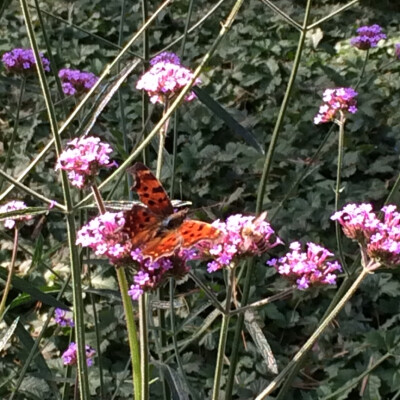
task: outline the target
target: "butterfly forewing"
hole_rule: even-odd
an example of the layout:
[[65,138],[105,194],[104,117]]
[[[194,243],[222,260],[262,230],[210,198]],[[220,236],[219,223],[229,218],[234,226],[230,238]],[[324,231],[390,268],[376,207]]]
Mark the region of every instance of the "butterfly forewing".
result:
[[173,213],[173,208],[168,195],[157,178],[153,174],[144,164],[137,162],[133,166],[127,170],[134,176],[134,185],[131,187],[137,192],[141,202],[145,204],[153,213],[165,216]]

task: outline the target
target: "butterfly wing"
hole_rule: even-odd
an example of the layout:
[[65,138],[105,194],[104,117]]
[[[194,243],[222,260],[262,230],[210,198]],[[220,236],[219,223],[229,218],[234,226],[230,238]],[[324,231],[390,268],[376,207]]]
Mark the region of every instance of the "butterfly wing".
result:
[[132,187],[138,194],[141,202],[145,204],[154,214],[165,216],[173,214],[173,207],[168,195],[159,181],[153,174],[144,164],[137,162],[130,168],[127,170],[134,176],[134,184]]
[[142,246],[145,243],[152,239],[157,235],[158,227],[160,223],[160,216],[153,213],[146,207],[139,205],[134,205],[131,210],[124,212],[125,223],[123,230],[128,234],[131,239],[132,244],[134,248]]
[[196,220],[185,220],[178,229],[178,232],[182,239],[181,244],[181,248],[189,248],[198,242],[204,240],[209,241],[213,241],[217,239],[221,236],[222,232],[218,229],[211,225],[211,224]]
[[168,231],[160,235],[149,241],[141,248],[143,256],[151,258],[154,261],[162,257],[168,257],[174,254],[177,249],[181,246],[182,239],[175,229],[171,231]]

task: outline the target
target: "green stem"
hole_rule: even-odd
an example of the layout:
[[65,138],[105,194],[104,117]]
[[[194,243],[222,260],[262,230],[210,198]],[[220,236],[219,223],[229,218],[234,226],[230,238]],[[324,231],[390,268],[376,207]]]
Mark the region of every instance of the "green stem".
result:
[[[290,97],[300,63],[302,53],[307,32],[307,26],[310,13],[312,0],[307,0],[306,8],[303,23],[303,27],[299,39],[295,58],[291,73],[275,126],[264,164],[262,175],[257,197],[256,210],[256,215],[262,211],[264,197],[271,167],[278,139],[289,102]],[[230,365],[229,369],[225,395],[227,400],[232,398],[233,385],[236,374],[236,369],[238,358],[238,351],[240,346],[241,334],[244,322],[244,314],[240,314],[238,318],[236,325],[230,360]],[[244,280],[243,293],[241,302],[242,306],[247,305],[250,291],[250,283],[253,269],[255,262],[253,257],[248,263]]]
[[[163,160],[163,154],[166,136],[168,131],[168,127],[170,119],[166,119],[163,126],[160,130],[159,133],[159,144],[157,158],[157,162],[156,175],[157,179],[160,179],[161,175]],[[168,109],[169,103],[167,99],[166,98],[164,105],[163,117],[168,111]]]
[[256,400],[262,400],[277,388],[290,369],[300,360],[303,354],[309,351],[317,340],[350,299],[363,281],[375,268],[376,264],[371,264],[370,268],[363,268],[360,274],[346,293],[327,317],[316,330],[277,377],[271,382],[265,390],[256,397]]
[[[66,218],[67,220],[68,240],[73,286],[74,317],[76,328],[77,358],[78,377],[80,388],[80,395],[82,400],[88,400],[90,396],[86,359],[85,337],[84,305],[82,296],[81,267],[78,253],[76,245],[76,233],[75,220],[72,211],[73,207],[69,184],[65,171],[61,171],[61,176],[64,199],[68,213]],[[32,22],[27,3],[27,0],[20,0],[21,6],[30,43],[33,50],[38,75],[48,114],[51,131],[53,135],[53,142],[55,146],[57,158],[62,151],[61,138],[58,129],[58,123],[55,112],[45,74],[41,60]]]
[[[25,92],[26,80],[25,74],[21,80],[19,95],[16,112],[14,123],[13,130],[10,141],[9,140],[9,145],[4,164],[2,170],[6,171],[9,165],[14,149],[15,140],[17,136],[20,118],[20,112],[22,104],[22,100]],[[3,177],[0,181],[0,192],[3,185]]]
[[393,197],[399,189],[400,187],[400,174],[399,174],[385,202],[384,205],[388,205],[391,202]]
[[278,14],[284,19],[285,19],[287,23],[288,23],[296,29],[300,31],[302,30],[302,28],[300,24],[299,24],[288,15],[285,13],[279,8],[269,0],[263,0],[261,1],[265,4]]
[[[339,204],[341,188],[341,174],[343,161],[344,145],[344,133],[345,117],[343,112],[340,112],[340,120],[337,122],[339,126],[338,150],[337,169],[336,181],[335,196],[335,212],[339,211]],[[339,255],[340,260],[343,268],[347,276],[348,274],[348,270],[346,265],[344,256],[343,251],[342,241],[341,230],[340,224],[336,221],[335,222],[336,238]]]
[[91,187],[94,198],[100,214],[105,214],[106,212],[106,210],[104,202],[100,192],[96,184],[93,184]]
[[149,371],[148,338],[148,329],[147,306],[147,294],[143,293],[139,298],[139,326],[140,348],[140,355],[141,377],[141,386],[142,390],[140,400],[149,400]]
[[354,90],[358,90],[357,89],[361,82],[363,78],[365,71],[366,67],[369,57],[369,49],[367,49],[366,52],[364,60],[360,74],[357,82],[354,88]]
[[122,267],[116,269],[124,310],[128,335],[128,339],[130,348],[132,369],[133,373],[134,399],[137,400],[143,399],[142,394],[145,390],[141,383],[141,361],[139,345],[137,337],[137,333],[134,318],[134,313],[131,299],[128,293],[128,283],[126,277],[125,271]]
[[12,253],[10,265],[6,283],[5,286],[2,298],[0,305],[0,322],[3,318],[3,316],[5,309],[7,299],[11,286],[12,278],[14,270],[15,264],[18,248],[18,244],[19,230],[17,226],[17,221],[16,224],[14,228],[14,237]]
[[231,302],[235,276],[235,266],[230,266],[228,269],[228,284],[227,291],[225,308],[225,312],[222,317],[222,321],[217,357],[214,379],[213,391],[212,400],[219,400],[220,386],[222,373],[225,354],[225,351],[228,334],[230,316]]

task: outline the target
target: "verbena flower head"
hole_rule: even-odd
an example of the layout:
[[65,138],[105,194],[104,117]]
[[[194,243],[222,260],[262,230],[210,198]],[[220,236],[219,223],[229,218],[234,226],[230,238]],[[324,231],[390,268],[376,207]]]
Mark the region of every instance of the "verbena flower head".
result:
[[73,319],[68,317],[66,311],[59,308],[57,308],[55,309],[54,318],[56,323],[62,327],[74,327],[74,323]]
[[94,86],[98,79],[97,76],[90,72],[86,72],[78,70],[65,69],[61,69],[58,74],[61,80],[63,92],[67,95],[80,95],[87,92]]
[[84,137],[82,138],[76,138],[67,144],[67,149],[61,153],[56,165],[55,170],[62,169],[68,172],[68,177],[70,180],[72,185],[81,188],[92,184],[101,167],[108,168],[115,166],[116,162],[110,162],[109,154],[113,151],[109,144],[101,142],[99,138],[93,137]]
[[342,226],[343,232],[350,238],[359,242],[362,247],[366,250],[368,256],[383,265],[390,267],[394,267],[400,265],[400,215],[395,205],[389,205],[382,208],[383,216],[383,220],[379,218],[372,210],[371,204],[351,204],[344,207],[344,209],[334,214],[330,219],[337,220]]
[[[4,65],[6,69],[10,72],[21,74],[29,73],[34,71],[36,63],[35,61],[34,54],[32,49],[27,49],[17,48],[3,54],[2,59]],[[50,71],[50,63],[48,59],[44,57],[43,53],[39,53],[43,67],[46,72]]]
[[[62,357],[64,365],[68,365],[72,366],[77,364],[77,346],[75,342],[71,342],[69,345],[68,349],[62,354]],[[88,366],[92,366],[93,364],[93,357],[95,356],[96,352],[91,346],[87,345],[86,346],[86,361]]]
[[143,293],[156,289],[167,279],[171,277],[176,279],[180,279],[188,273],[189,268],[186,262],[188,260],[191,253],[186,250],[180,251],[179,253],[169,257],[162,257],[154,261],[143,257],[143,256],[139,247],[131,252],[132,259],[135,263],[137,271],[133,278],[133,282],[128,293],[133,300],[137,300]]
[[278,259],[272,259],[266,263],[274,267],[281,275],[297,285],[298,289],[305,290],[311,286],[326,285],[331,285],[336,283],[336,272],[342,270],[340,264],[336,261],[327,261],[334,255],[326,249],[314,243],[307,243],[307,252],[301,252],[301,244],[298,242],[293,242],[290,246],[291,251],[284,256]]
[[382,28],[379,25],[375,24],[370,26],[363,26],[357,29],[358,36],[355,37],[350,40],[351,45],[356,47],[361,50],[367,50],[371,48],[376,47],[381,40],[386,39],[386,35],[382,32]]
[[333,89],[326,89],[323,95],[324,104],[320,106],[319,113],[315,116],[314,121],[315,124],[319,124],[332,121],[336,118],[339,111],[343,112],[347,111],[353,114],[357,112],[357,103],[355,98],[358,94],[354,89],[350,88],[337,88]]
[[111,263],[118,265],[125,264],[127,259],[130,260],[131,242],[128,234],[123,232],[123,228],[125,223],[125,219],[122,212],[115,213],[107,212],[91,220],[88,224],[84,226],[78,231],[76,243],[94,250],[95,254],[105,256],[109,258]]
[[150,65],[152,66],[160,62],[166,62],[178,65],[181,65],[181,61],[179,57],[175,53],[166,51],[161,53],[150,60]]
[[220,240],[214,243],[202,242],[196,246],[199,250],[200,254],[204,253],[214,259],[208,263],[208,272],[213,272],[228,266],[233,262],[236,262],[237,258],[250,255],[259,255],[282,243],[282,242],[275,234],[269,223],[265,221],[266,213],[262,213],[259,217],[249,216],[244,216],[240,214],[231,215],[223,222],[219,220],[213,222],[212,225],[221,230],[223,234]]
[[[193,77],[193,72],[181,65],[179,57],[172,53],[165,52],[160,54],[150,61],[151,68],[142,75],[137,83],[136,88],[141,90],[145,90],[148,94],[152,103],[159,103],[163,104],[169,101],[172,101]],[[193,91],[184,96],[186,101],[191,101],[196,97]],[[196,85],[200,83],[200,79],[196,79],[195,83]]]
[[[26,204],[24,202],[15,200],[16,201],[11,201],[1,206],[0,207],[0,213],[13,212],[11,211],[21,210],[27,208]],[[8,218],[3,221],[5,227],[11,229],[15,227],[16,223],[16,221],[26,221],[32,219],[32,216],[28,215],[23,215],[19,216],[15,216],[10,218]]]
[[400,43],[396,43],[395,46],[395,55],[397,59],[400,59]]

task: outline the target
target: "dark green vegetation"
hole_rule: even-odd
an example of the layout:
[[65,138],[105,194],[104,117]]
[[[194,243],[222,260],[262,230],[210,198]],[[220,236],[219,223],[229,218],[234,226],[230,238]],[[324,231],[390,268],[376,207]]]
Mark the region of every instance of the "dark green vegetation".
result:
[[[357,85],[366,54],[348,45],[358,26],[378,23],[389,38],[377,49],[372,50],[358,89],[358,112],[346,123],[341,202],[371,202],[378,207],[383,204],[399,174],[400,61],[394,58],[394,43],[400,42],[399,20],[400,7],[389,2],[362,1],[317,27],[306,36],[305,47],[269,175],[263,209],[268,210],[272,225],[286,244],[294,240],[318,242],[337,253],[334,224],[329,219],[334,210],[338,128],[329,124],[315,126],[312,121],[326,87]],[[399,340],[400,286],[398,270],[372,274],[317,343],[284,399],[321,399],[349,384],[348,388],[333,399],[395,399],[400,390],[397,350]],[[203,73],[201,87],[267,149],[295,57],[299,32],[259,0],[247,0],[233,26]],[[249,145],[199,100],[181,106],[176,120],[177,151],[174,199],[191,200],[193,212],[198,218],[219,219],[235,212],[253,213],[265,156]],[[52,72],[65,66],[99,73],[118,55],[118,44],[124,44],[142,24],[140,3],[83,0],[75,2],[40,2],[45,31],[54,61]],[[2,352],[0,362],[0,398],[8,398],[16,384],[21,384],[15,399],[57,399],[55,386],[74,382],[73,370],[67,378],[60,357],[70,341],[68,332],[58,331],[52,321],[45,331],[39,349],[20,381],[21,371],[52,306],[36,293],[23,294],[15,284],[6,321],[9,325],[19,315],[21,324]],[[101,363],[89,369],[89,380],[93,398],[116,399],[131,399],[130,371],[125,375],[129,352],[114,267],[83,252],[82,257],[89,258],[84,277],[86,341],[96,348],[96,329],[100,339]],[[190,279],[176,286],[176,328],[182,363],[193,391],[201,399],[210,398],[220,323],[211,304]],[[281,370],[316,328],[337,290],[336,288],[294,293],[292,297],[258,309],[256,317]],[[43,221],[37,216],[34,224],[23,228],[17,273],[28,284],[56,297],[70,273],[65,224],[62,214],[52,211]],[[111,142],[121,163],[142,138],[142,95],[134,88],[141,70],[136,70],[109,103],[91,133]],[[51,139],[48,117],[36,76],[27,80],[13,154],[6,172],[16,178]],[[253,399],[273,378],[247,330],[243,330],[247,348],[241,348],[234,392],[237,399]],[[165,48],[184,32],[189,1],[177,0],[161,14],[148,32],[150,56]],[[209,48],[234,2],[226,1],[200,27],[187,36],[183,61],[194,68]],[[0,83],[0,161],[3,166],[13,130],[21,80],[1,72]],[[182,388],[172,346],[171,329],[167,318],[167,343],[162,349],[155,311],[150,332],[153,378],[158,377],[161,369],[172,388]],[[4,1],[0,23],[0,52],[29,45],[18,1]],[[58,174],[54,172],[55,154],[52,149],[23,182],[49,198],[63,199]],[[270,296],[288,284],[261,260],[253,268],[250,302]],[[61,99],[53,74],[47,73],[59,121],[63,121],[76,104],[72,98]],[[347,1],[319,1],[311,7],[311,23],[322,18]],[[301,24],[305,1],[279,1],[272,2]],[[202,264],[194,271],[224,298],[223,274],[208,274]],[[173,123],[166,144],[163,179],[166,189],[171,184]],[[0,247],[1,275],[2,279],[11,255],[11,239],[2,229]],[[124,176],[123,184],[107,186],[104,194],[115,200],[129,199],[129,184]],[[195,2],[190,26],[216,3],[204,0]],[[33,1],[32,13],[40,49],[49,55]],[[344,239],[345,260],[349,266],[359,257],[356,245]],[[64,134],[65,139],[75,136],[93,101]],[[6,199],[18,197],[31,206],[44,206],[21,191],[14,191]],[[147,149],[148,166],[155,167],[157,143]],[[159,380],[151,386],[151,399],[163,399]],[[161,117],[161,107],[153,107],[148,130]],[[70,306],[72,297],[69,285],[60,301]],[[233,317],[226,355],[230,355],[235,321]],[[143,55],[143,43],[139,40],[130,52]],[[76,216],[82,219],[96,214],[90,208]],[[151,14],[160,2],[147,1]],[[283,254],[285,247],[277,247],[271,256]],[[181,41],[170,49],[180,53]],[[397,191],[390,202],[400,203]],[[74,190],[75,203],[81,194]],[[2,322],[0,337],[7,327]]]

